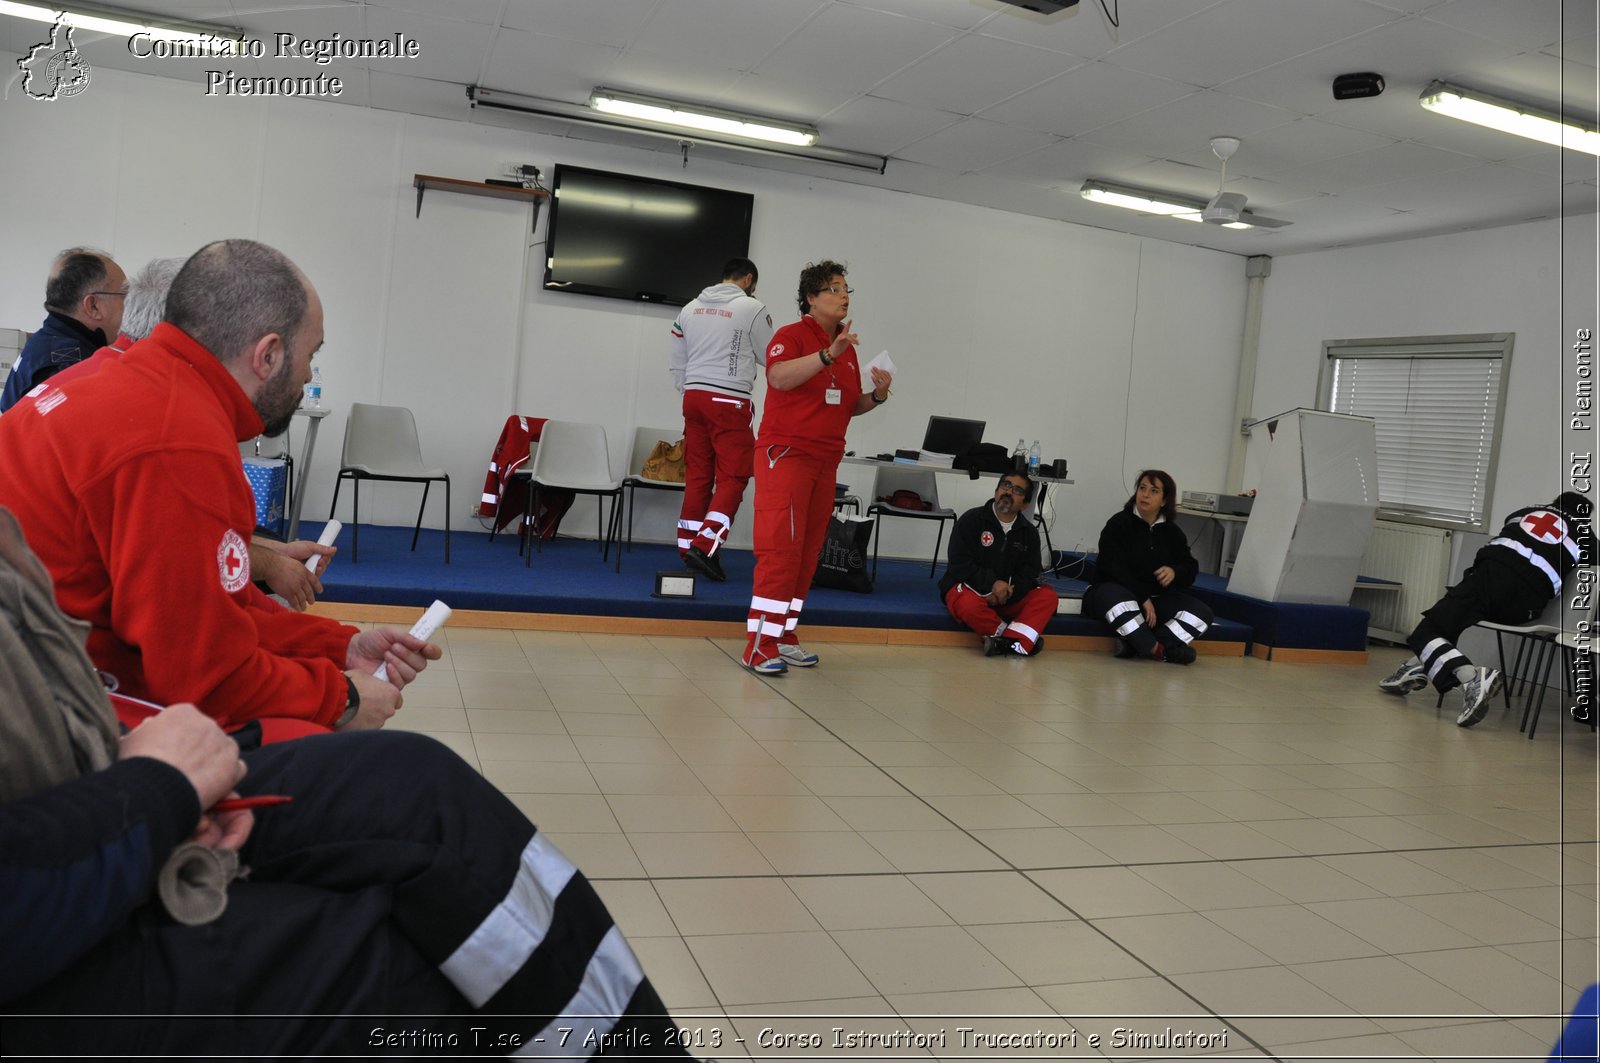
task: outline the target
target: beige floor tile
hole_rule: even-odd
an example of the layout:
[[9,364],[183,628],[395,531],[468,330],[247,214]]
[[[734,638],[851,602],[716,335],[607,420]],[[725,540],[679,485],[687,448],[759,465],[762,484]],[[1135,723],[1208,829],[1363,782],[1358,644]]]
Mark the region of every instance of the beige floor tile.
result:
[[1446,895],[1401,898],[1401,902],[1437,920],[1489,944],[1507,944],[1521,942],[1559,939],[1563,932],[1556,925],[1528,914],[1497,898],[1483,893],[1459,893]]
[[1085,841],[1072,829],[1057,827],[972,831],[972,836],[1007,862],[1020,869],[1038,869],[1103,865],[1115,863],[1108,855]]
[[574,794],[548,793],[523,794],[515,793],[507,795],[540,830],[585,833],[621,833],[621,829],[605,797],[596,793]]
[[1569,998],[1558,976],[1534,968],[1498,949],[1485,947],[1410,954],[1400,957],[1404,962],[1497,1014],[1536,1013],[1557,1010],[1552,1004]]
[[969,926],[966,931],[997,957],[1027,985],[1055,984],[1097,980],[1139,977],[1149,973],[1149,968],[1088,923],[1077,920],[1057,920],[1048,922],[1004,923]]
[[806,906],[780,878],[757,879],[671,880],[656,882],[655,887],[678,932],[687,937],[721,934],[749,934],[816,931],[820,926]]
[[1218,823],[1169,824],[1162,828],[1186,845],[1199,850],[1212,858],[1222,860],[1275,857],[1297,855],[1297,850],[1258,831],[1243,823]]
[[1461,1059],[1469,1057],[1496,1063],[1540,1058],[1550,1051],[1551,1042],[1528,1033],[1511,1022],[1491,1021],[1460,1021],[1428,1028],[1401,1032],[1398,1036],[1416,1051],[1436,1059]]
[[596,881],[608,878],[638,878],[644,876],[645,871],[627,837],[616,833],[551,832],[546,836],[590,879]]
[[669,915],[652,883],[639,880],[601,880],[594,883],[594,888],[605,904],[616,924],[628,938],[674,936],[680,932]]
[[1133,955],[1154,969],[1172,974],[1266,966],[1273,963],[1270,957],[1198,914],[1179,913],[1095,919],[1094,925]]
[[1076,826],[1137,825],[1149,822],[1112,798],[1086,794],[1030,794],[1019,797],[1023,802],[1042,813],[1059,825],[1070,827]]
[[1190,910],[1189,905],[1156,887],[1132,869],[1120,867],[1096,867],[1066,870],[1048,870],[1032,872],[1029,877],[1080,917],[1087,919],[1186,912]]
[[1341,1001],[1353,1014],[1366,1016],[1391,1033],[1438,1023],[1438,1016],[1453,1016],[1483,1013],[1483,1007],[1395,957],[1375,957],[1296,965],[1288,969]]
[[823,926],[829,931],[945,925],[952,923],[951,917],[906,878],[898,875],[856,875],[788,879],[790,887]]
[[782,767],[742,765],[715,765],[699,764],[690,768],[704,788],[716,796],[789,796],[808,795],[812,793],[805,783]]
[[962,796],[935,796],[926,798],[927,803],[955,825],[967,830],[1005,829],[1055,826],[1053,821],[1017,798],[1007,794]]
[[618,794],[607,798],[612,810],[623,830],[628,833],[719,832],[734,832],[739,828],[715,798],[709,795],[630,795]]
[[1241,861],[1227,865],[1293,902],[1304,903],[1309,901],[1366,898],[1381,896],[1379,890],[1315,859],[1270,859],[1264,860]]
[[989,923],[1021,923],[1058,920],[1068,915],[1060,902],[1021,874],[1012,872],[974,872],[966,873],[913,875],[909,880],[954,920],[969,927]]
[[679,1018],[692,1010],[716,1007],[719,1002],[683,939],[675,935],[659,937],[630,937],[629,942],[647,975],[670,1012]]
[[808,1001],[840,996],[857,996],[877,994],[871,983],[829,933],[819,931],[810,933],[730,934],[684,939],[720,1002],[729,1006],[759,1002],[777,1004],[787,1001]]
[[718,796],[719,802],[741,829],[752,832],[797,831],[837,831],[849,829],[845,821],[819,797],[798,795],[744,795],[730,794]]
[[771,875],[774,869],[745,835],[738,832],[722,833],[675,832],[671,833],[631,833],[626,836],[647,873],[654,878],[701,878],[721,876]]
[[458,706],[416,704],[408,687],[403,707],[384,725],[391,730],[401,730],[428,733],[453,732],[466,732],[470,730],[466,712]]
[[582,762],[582,758],[572,739],[563,733],[476,733],[472,736],[480,757],[485,759],[573,764]]
[[600,793],[599,788],[588,767],[580,763],[505,761],[484,759],[481,764],[484,775],[505,793],[539,794],[543,793],[568,794]]
[[564,735],[568,733],[560,715],[553,710],[472,708],[465,710],[464,715],[470,730],[477,734],[504,734],[511,733]]
[[600,736],[618,738],[660,738],[661,734],[654,722],[642,714],[624,713],[577,712],[568,711],[555,714],[569,736]]
[[824,797],[863,796],[906,796],[907,789],[876,766],[792,764],[787,767],[791,773],[808,787],[811,792]]
[[889,860],[897,870],[905,873],[945,871],[997,870],[1006,865],[988,849],[961,830],[931,830],[873,831],[861,832],[862,837]]
[[1266,1044],[1318,1039],[1381,1034],[1379,1025],[1356,1015],[1340,1017],[1350,1009],[1330,993],[1283,967],[1261,967],[1248,969],[1176,975],[1174,979],[1178,986],[1244,1033]]
[[1195,796],[1176,793],[1132,793],[1112,795],[1108,801],[1135,814],[1138,819],[1129,821],[1144,824],[1164,824],[1222,822],[1231,819],[1227,814],[1205,804]]
[[1177,861],[1204,860],[1209,857],[1205,852],[1182,841],[1176,834],[1161,827],[1148,826],[1088,826],[1072,828],[1072,833],[1110,858],[1108,862],[1127,864],[1162,863]]
[[841,875],[886,873],[898,870],[894,864],[859,834],[849,831],[781,831],[777,832],[750,832],[748,837],[773,867],[782,875]]
[[1352,855],[1321,857],[1319,862],[1388,896],[1404,896],[1453,892],[1459,887],[1453,880],[1412,861],[1407,856],[1395,853],[1369,853]]
[[1253,879],[1234,867],[1226,864],[1174,864],[1139,867],[1135,874],[1196,911],[1237,908],[1255,908],[1284,904],[1287,899]]
[[1380,898],[1309,903],[1306,908],[1390,954],[1406,953],[1478,945],[1480,940],[1431,917],[1397,899]]
[[834,938],[882,995],[978,989],[1019,985],[1019,978],[966,931],[957,926],[877,929],[833,932]]
[[1242,907],[1208,911],[1204,913],[1209,920],[1281,963],[1301,963],[1382,955],[1384,950],[1299,905],[1285,905],[1273,907]]
[[1342,829],[1317,819],[1296,818],[1250,821],[1245,824],[1257,832],[1282,844],[1294,852],[1304,855],[1332,855],[1359,852],[1370,848],[1370,843]]
[[476,770],[485,771],[485,766],[480,757],[472,736],[468,732],[454,731],[419,731],[450,749]]
[[874,796],[868,797],[831,796],[822,798],[826,804],[852,828],[860,831],[925,830],[945,830],[952,826],[951,821],[920,798],[909,796]]
[[589,762],[585,765],[603,791],[608,794],[624,794],[695,795],[707,793],[706,788],[692,770],[680,763],[643,763]]

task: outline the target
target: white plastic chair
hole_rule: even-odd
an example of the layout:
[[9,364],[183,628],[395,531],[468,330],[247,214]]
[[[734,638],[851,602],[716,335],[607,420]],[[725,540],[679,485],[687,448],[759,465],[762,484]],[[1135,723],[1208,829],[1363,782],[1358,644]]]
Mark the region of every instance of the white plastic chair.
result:
[[354,481],[353,499],[351,563],[358,559],[359,529],[359,488],[361,480],[419,482],[425,486],[410,549],[415,551],[431,482],[443,480],[446,491],[445,516],[445,563],[450,561],[450,477],[444,469],[424,466],[414,417],[409,408],[353,403],[346,423],[341,462],[329,518],[334,518],[341,483],[347,478]]
[[686,485],[682,482],[649,479],[643,475],[644,464],[658,442],[672,443],[685,437],[681,426],[676,429],[640,427],[635,430],[632,454],[628,465],[629,473],[622,482],[626,492],[624,507],[628,513],[626,539],[627,547],[631,552],[634,507],[635,503],[634,494],[638,488],[682,492]]
[[[544,427],[537,447],[530,460],[530,485],[524,517],[524,526],[535,540],[535,550],[542,550],[542,538],[532,532],[532,517],[538,510],[538,496],[542,487],[612,498],[610,518],[600,529],[600,508],[597,501],[597,529],[600,535],[603,559],[609,556],[609,548],[620,525],[618,504],[622,491],[622,481],[611,476],[605,429],[597,424],[548,420]],[[533,550],[528,550],[524,564],[531,566]],[[620,572],[620,546],[616,570]]]
[[[940,507],[937,492],[936,473],[927,469],[884,467],[877,470],[872,495],[874,501],[868,508],[866,516],[876,518],[873,534],[873,579],[877,576],[878,553],[884,517],[923,520],[938,521],[938,535],[930,566],[930,579],[936,573],[945,522],[955,523],[958,514],[952,509]],[[884,501],[898,491],[912,491],[933,508],[925,510],[894,506]]]

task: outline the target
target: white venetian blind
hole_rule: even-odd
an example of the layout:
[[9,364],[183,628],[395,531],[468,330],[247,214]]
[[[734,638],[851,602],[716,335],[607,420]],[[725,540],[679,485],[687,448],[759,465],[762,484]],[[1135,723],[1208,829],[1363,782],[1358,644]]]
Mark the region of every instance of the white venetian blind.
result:
[[1511,337],[1471,337],[1326,343],[1325,408],[1334,412],[1367,416],[1375,419],[1381,507],[1392,515],[1482,527],[1491,487],[1505,367]]

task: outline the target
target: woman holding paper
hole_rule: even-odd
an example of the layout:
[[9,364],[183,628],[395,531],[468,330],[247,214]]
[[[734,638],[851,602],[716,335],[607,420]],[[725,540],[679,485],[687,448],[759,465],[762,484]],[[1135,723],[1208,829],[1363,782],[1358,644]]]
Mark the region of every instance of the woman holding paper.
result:
[[850,294],[844,265],[827,260],[805,266],[799,277],[798,302],[803,318],[778,330],[767,349],[768,392],[755,448],[755,495],[753,534],[756,562],[743,665],[760,675],[782,675],[789,665],[811,668],[820,658],[800,647],[795,629],[818,562],[833,506],[837,468],[845,448],[845,430],[850,419],[882,404],[889,397],[892,374],[874,366],[870,370],[871,389],[864,388],[849,313]]

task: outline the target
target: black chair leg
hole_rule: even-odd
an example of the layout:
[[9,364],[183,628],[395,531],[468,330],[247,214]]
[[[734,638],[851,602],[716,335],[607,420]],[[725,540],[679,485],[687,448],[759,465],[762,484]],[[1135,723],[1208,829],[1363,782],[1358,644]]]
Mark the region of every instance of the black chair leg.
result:
[[538,534],[538,530],[534,523],[534,516],[537,512],[537,486],[530,481],[528,492],[525,501],[525,508],[523,520],[523,529],[526,535],[526,543],[519,543],[519,551],[524,553],[525,560],[525,567],[531,567],[531,562]]
[[345,472],[341,471],[336,477],[336,484],[335,491],[329,513],[329,520],[334,519],[340,490],[341,486],[347,475]]
[[636,504],[636,488],[630,484],[627,488],[627,536],[626,540],[627,548],[630,553],[633,543],[633,528],[634,508]]
[[936,538],[936,546],[930,566],[930,580],[935,575],[940,554],[940,549],[942,545],[942,535],[944,522],[942,519],[938,522],[938,534]]
[[1512,673],[1507,672],[1505,662],[1505,653],[1503,643],[1503,633],[1497,629],[1495,632],[1500,664],[1503,680],[1502,690],[1506,708],[1509,712],[1511,706]]
[[[1539,716],[1546,693],[1549,673],[1557,655],[1553,652],[1545,655],[1543,674],[1539,681],[1539,689],[1530,695],[1531,705],[1531,719],[1529,715],[1529,709],[1525,708],[1524,716],[1529,740],[1533,739],[1536,729]],[[1553,650],[1557,648],[1555,641],[1549,640],[1549,647]]]
[[414,531],[413,539],[410,550],[415,551],[420,533],[420,527],[424,514],[427,498],[431,484],[427,481],[423,481],[424,485],[424,490]]
[[359,490],[361,481],[359,477],[352,477],[352,545],[351,564],[358,562],[359,552]]
[[879,544],[881,525],[881,514],[875,522],[872,534],[873,552],[873,563],[872,578],[876,583],[878,570]]
[[448,475],[444,480],[446,491],[445,547],[445,563],[450,564],[450,533],[451,489]]

